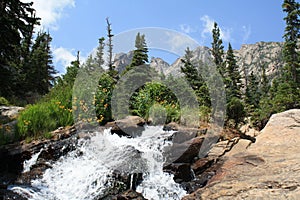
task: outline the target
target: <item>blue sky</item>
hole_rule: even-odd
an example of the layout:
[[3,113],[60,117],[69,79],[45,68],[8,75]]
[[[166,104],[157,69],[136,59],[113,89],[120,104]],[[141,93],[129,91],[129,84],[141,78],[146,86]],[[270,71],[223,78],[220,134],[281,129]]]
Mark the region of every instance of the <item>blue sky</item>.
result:
[[[177,31],[181,33],[186,34],[196,41],[201,45],[210,46],[211,40],[211,29],[214,21],[216,21],[221,29],[221,34],[225,48],[230,41],[234,49],[239,49],[242,44],[250,44],[262,41],[283,41],[282,36],[284,31],[285,23],[282,18],[286,15],[282,12],[281,5],[283,0],[207,0],[179,0],[175,1],[165,0],[78,0],[32,0],[34,3],[33,7],[37,10],[37,15],[42,18],[41,27],[38,27],[49,31],[53,39],[52,44],[52,48],[54,59],[54,64],[60,73],[64,73],[66,67],[70,61],[75,59],[77,50],[81,51],[81,59],[84,60],[92,51],[97,46],[98,38],[106,35],[106,17],[109,17],[112,24],[112,30],[115,35],[134,29],[149,27],[158,27]],[[164,54],[153,52],[151,56],[164,56]],[[173,59],[167,59],[170,63]]]

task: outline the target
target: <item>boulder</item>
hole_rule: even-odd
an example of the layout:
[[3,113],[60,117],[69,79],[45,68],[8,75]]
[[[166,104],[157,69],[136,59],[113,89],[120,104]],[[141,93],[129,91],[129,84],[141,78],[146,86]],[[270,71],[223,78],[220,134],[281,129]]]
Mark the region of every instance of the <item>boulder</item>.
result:
[[229,154],[225,154],[223,158],[224,162],[221,167],[217,170],[216,175],[210,180],[206,186],[183,198],[184,200],[197,199],[274,199],[299,199],[300,193],[300,150],[299,146],[300,140],[300,110],[293,109],[272,116],[266,126],[256,138],[256,143],[251,143],[242,139],[233,148]]
[[166,131],[178,131],[179,129],[179,125],[178,124],[174,122],[171,122],[163,126],[163,130]]
[[107,128],[111,128],[111,132],[117,134],[121,136],[125,136],[134,137],[141,135],[141,133],[145,130],[144,126],[146,122],[145,121],[143,118],[136,116],[127,116],[126,118],[119,120],[111,122],[109,122],[104,126]]
[[166,167],[164,167],[164,171],[172,173],[174,176],[174,178],[175,182],[179,183],[191,181],[194,177],[191,167],[191,165],[187,163],[173,163]]
[[166,157],[166,165],[170,164],[171,163],[192,163],[198,157],[201,146],[204,139],[203,137],[198,137],[191,139],[182,143],[173,143],[172,146],[165,148],[164,156]]
[[16,119],[20,112],[25,109],[23,107],[11,106],[0,106],[0,136],[1,138],[0,145],[11,143],[13,143],[16,139],[16,127],[17,121]]
[[112,198],[114,200],[133,200],[131,199],[138,200],[146,200],[148,199],[144,198],[142,194],[137,192],[133,190],[128,190],[124,192],[123,193]]
[[11,106],[0,106],[0,116],[3,117],[7,117],[11,119],[16,118],[16,117],[19,113],[21,111],[25,109],[23,107]]

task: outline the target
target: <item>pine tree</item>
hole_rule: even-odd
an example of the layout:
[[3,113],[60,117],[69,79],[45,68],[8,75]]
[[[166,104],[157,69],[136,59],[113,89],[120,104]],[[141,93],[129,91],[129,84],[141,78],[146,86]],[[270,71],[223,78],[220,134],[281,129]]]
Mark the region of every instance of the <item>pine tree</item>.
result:
[[221,74],[223,78],[225,74],[225,69],[223,59],[224,52],[224,48],[222,40],[220,37],[220,30],[217,23],[215,21],[214,26],[214,27],[212,31],[213,42],[211,43],[212,45],[212,49],[211,51],[214,58],[214,61],[220,74]]
[[[32,7],[32,3],[23,3],[18,0],[10,1],[12,0],[1,0],[0,5],[0,72],[0,96],[5,96],[20,95],[17,93],[21,92],[21,88],[18,87],[22,84],[22,77],[19,77],[20,66],[20,62],[24,59],[24,55],[28,54],[30,44],[29,44],[32,37],[33,27],[39,24],[40,18],[35,17],[35,11]],[[23,48],[25,43],[27,43],[27,47]]]
[[111,24],[108,17],[107,19],[106,17],[107,26],[107,30],[108,44],[107,42],[108,48],[108,65],[109,71],[113,71],[114,69],[112,58],[113,58],[113,48],[112,39],[114,35],[112,33]]
[[134,51],[132,60],[130,65],[128,65],[125,69],[122,74],[124,74],[128,71],[134,68],[135,67],[143,65],[147,63],[148,61],[148,50],[144,34],[137,33],[135,41],[135,47],[136,49]]
[[226,58],[226,74],[225,83],[226,87],[227,107],[227,121],[228,123],[230,119],[234,120],[234,127],[237,128],[238,124],[243,120],[246,114],[246,113],[244,109],[244,105],[241,99],[241,87],[242,85],[241,80],[241,76],[239,72],[235,57],[233,51],[231,44],[229,42]]
[[105,42],[104,44],[105,38],[103,37],[102,36],[99,40],[99,42],[96,53],[95,61],[95,65],[100,68],[103,67],[104,61],[104,57],[103,59],[104,53]]
[[242,85],[241,81],[241,77],[233,51],[231,44],[229,42],[228,49],[226,59],[226,82],[225,82],[227,90],[227,98],[229,99],[233,97],[241,98],[241,89]]
[[73,86],[74,83],[80,68],[80,53],[81,52],[77,51],[77,56],[76,60],[72,61],[71,60],[71,65],[67,67],[67,72],[64,74],[62,79],[59,79],[60,85],[68,85]]
[[134,66],[139,66],[144,64],[148,62],[148,50],[145,39],[145,35],[143,34],[138,33],[136,37],[135,44],[135,46],[136,50],[134,52],[132,61],[131,65]]
[[181,67],[181,71],[185,76],[186,79],[189,83],[192,88],[196,94],[198,98],[199,103],[206,106],[210,106],[210,101],[208,89],[206,84],[203,78],[199,73],[197,64],[202,65],[204,64],[200,62],[199,61],[196,65],[192,64],[192,60],[191,59],[193,55],[192,56],[192,52],[187,46],[187,48],[185,51],[184,59],[181,59],[181,60],[184,64],[185,65]]
[[42,32],[44,33],[39,32],[36,39],[31,51],[30,56],[29,66],[30,68],[26,70],[26,81],[28,88],[26,90],[36,92],[39,94],[46,94],[54,84],[55,79],[54,75],[58,72],[54,68],[52,60],[52,55],[50,47],[50,43],[52,39],[49,33]]
[[252,110],[258,108],[259,102],[261,95],[260,91],[259,90],[259,81],[257,76],[255,74],[254,76],[253,70],[248,78],[248,83],[246,87],[245,96],[245,102],[248,106],[250,110],[250,112],[254,111]]
[[283,58],[286,64],[285,67],[285,72],[284,77],[285,75],[286,80],[292,79],[294,83],[295,83],[297,87],[300,87],[300,54],[299,50],[300,50],[299,46],[300,38],[300,3],[299,3],[294,0],[284,0],[284,1],[283,5],[282,3],[283,11],[287,13],[286,17],[284,19],[286,22],[286,26],[284,36],[285,42],[283,50],[283,54],[284,56]]
[[261,95],[265,97],[266,96],[268,95],[270,87],[268,79],[266,74],[266,70],[264,64],[262,67],[262,72],[260,86],[260,91]]

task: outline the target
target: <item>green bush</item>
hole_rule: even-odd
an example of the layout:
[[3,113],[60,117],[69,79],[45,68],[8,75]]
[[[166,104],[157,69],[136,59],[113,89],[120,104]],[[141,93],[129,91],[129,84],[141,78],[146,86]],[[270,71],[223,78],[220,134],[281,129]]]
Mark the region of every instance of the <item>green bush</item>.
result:
[[72,110],[66,107],[62,102],[58,101],[53,101],[48,102],[44,102],[38,103],[34,105],[28,105],[24,111],[19,115],[17,126],[19,135],[23,138],[30,137],[38,138],[39,137],[43,137],[45,133],[52,131],[58,128],[58,127],[72,125],[73,123],[73,119]]
[[99,80],[99,85],[97,86],[97,90],[95,95],[93,104],[95,105],[96,110],[96,114],[98,123],[103,124],[107,122],[112,120],[111,103],[111,98],[114,87],[114,80],[109,74],[105,73],[103,74],[102,74]]
[[200,105],[199,111],[200,121],[207,123],[210,121],[211,112],[211,108],[207,106],[203,105],[201,107]]
[[134,94],[131,98],[131,110],[134,115],[137,115],[147,120],[151,117],[149,115],[152,108],[153,115],[165,115],[161,113],[165,111],[166,117],[166,123],[172,121],[178,121],[180,114],[179,104],[175,95],[165,86],[158,82],[152,82],[145,84],[145,86]]
[[245,111],[243,102],[238,98],[234,97],[233,98],[232,97],[227,105],[227,122],[231,122],[229,121],[232,120],[234,121],[234,127],[236,128],[240,122],[242,122],[246,116],[246,112]]
[[4,97],[0,97],[0,107],[1,105],[8,106],[9,105],[9,101],[5,98]]

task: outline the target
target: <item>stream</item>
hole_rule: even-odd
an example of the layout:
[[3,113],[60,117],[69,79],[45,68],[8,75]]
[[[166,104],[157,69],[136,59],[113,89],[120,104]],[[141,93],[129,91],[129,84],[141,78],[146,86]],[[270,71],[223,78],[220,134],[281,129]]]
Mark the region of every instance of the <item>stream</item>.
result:
[[[133,176],[139,174],[142,176],[141,181],[134,189],[148,199],[159,200],[173,200],[181,199],[187,192],[178,184],[174,182],[172,175],[163,171],[163,166],[166,159],[163,155],[164,149],[173,144],[167,139],[174,133],[171,131],[167,132],[162,130],[162,126],[147,126],[141,136],[133,138],[125,137],[121,137],[115,134],[111,134],[110,129],[107,129],[102,132],[95,132],[90,134],[90,139],[80,139],[79,143],[77,148],[53,163],[48,163],[52,166],[45,171],[42,177],[31,181],[31,185],[26,186],[22,185],[11,185],[9,189],[30,200],[39,200],[43,199],[52,200],[87,200],[100,199],[104,198],[108,191],[114,189],[118,183],[114,174],[130,174],[130,187],[134,187]],[[32,165],[36,162],[40,152],[34,154],[31,159],[24,162],[24,170],[28,171]]]

